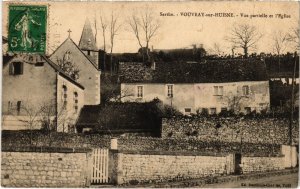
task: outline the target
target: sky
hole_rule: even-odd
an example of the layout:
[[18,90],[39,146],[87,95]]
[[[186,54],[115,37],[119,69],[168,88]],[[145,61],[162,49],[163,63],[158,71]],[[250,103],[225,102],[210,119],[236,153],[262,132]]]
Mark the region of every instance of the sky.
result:
[[[160,23],[160,27],[157,34],[150,42],[150,47],[157,49],[191,48],[193,44],[202,44],[205,49],[210,49],[214,43],[218,43],[224,53],[231,53],[231,45],[228,41],[224,40],[234,25],[241,24],[247,24],[255,26],[263,36],[257,45],[256,52],[272,52],[272,36],[276,31],[289,32],[292,28],[299,27],[299,2],[254,2],[248,1],[244,2],[240,1],[233,2],[219,1],[207,2],[209,1],[165,2],[86,2],[56,2],[38,3],[40,4],[49,4],[48,27],[48,44],[47,53],[51,54],[55,47],[64,41],[68,36],[68,30],[71,29],[71,37],[78,45],[86,18],[88,18],[92,24],[96,20],[100,27],[100,15],[109,20],[111,13],[118,15],[118,22],[121,26],[115,39],[113,52],[117,53],[130,52],[137,52],[139,46],[135,37],[131,31],[127,21],[132,14],[139,16],[146,9],[151,10],[154,16],[154,19]],[[181,13],[190,13],[196,13],[212,14],[219,13],[232,13],[235,17],[210,17],[181,16]],[[2,19],[3,35],[7,37],[8,7],[9,2],[4,2],[2,7],[3,11]],[[273,15],[273,18],[254,18],[246,17],[242,18],[240,14],[256,15],[258,14]],[[99,26],[97,38],[97,46],[103,49],[103,41],[102,32]],[[175,16],[160,16],[161,13],[171,13]],[[286,15],[287,18],[277,18],[276,14]],[[109,43],[109,37],[106,33],[107,43]],[[34,3],[26,2],[25,4],[38,4]],[[285,50],[289,51],[292,49],[288,48]],[[110,49],[109,44],[106,49]]]

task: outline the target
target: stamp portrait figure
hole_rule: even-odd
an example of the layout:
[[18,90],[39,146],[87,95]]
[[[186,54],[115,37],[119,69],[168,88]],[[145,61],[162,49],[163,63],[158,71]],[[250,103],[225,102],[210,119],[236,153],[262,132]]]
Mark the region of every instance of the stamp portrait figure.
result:
[[47,6],[40,6],[10,5],[9,10],[8,45],[10,52],[23,52],[36,53],[40,53],[44,54],[46,47],[46,41],[47,11]]
[[34,38],[30,36],[30,26],[29,28],[30,22],[39,26],[41,26],[41,24],[35,21],[31,15],[30,16],[29,9],[27,9],[25,13],[22,17],[20,21],[15,25],[15,29],[19,31],[20,29],[21,31],[21,46],[27,49],[27,44],[28,42],[30,46],[33,47],[35,46],[34,42],[37,42]]

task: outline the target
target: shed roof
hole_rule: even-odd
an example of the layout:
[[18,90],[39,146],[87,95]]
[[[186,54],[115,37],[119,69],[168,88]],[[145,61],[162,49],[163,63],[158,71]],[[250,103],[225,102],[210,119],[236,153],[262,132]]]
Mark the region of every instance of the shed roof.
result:
[[87,105],[83,106],[82,111],[81,109],[80,115],[76,124],[78,128],[88,127],[90,128],[99,127],[103,126],[103,130],[142,130],[152,130],[154,131],[159,129],[160,125],[160,119],[156,113],[154,113],[158,111],[157,107],[154,103],[148,102],[150,103],[134,103],[129,102],[125,103],[111,103],[104,105]]

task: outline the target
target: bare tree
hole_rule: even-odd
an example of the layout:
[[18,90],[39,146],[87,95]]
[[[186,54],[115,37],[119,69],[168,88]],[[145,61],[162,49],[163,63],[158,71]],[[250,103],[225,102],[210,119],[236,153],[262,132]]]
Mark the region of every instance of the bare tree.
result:
[[[10,110],[10,115],[14,116],[17,120],[24,124],[25,128],[29,130],[30,134],[29,138],[30,140],[30,144],[31,146],[33,142],[32,130],[42,129],[43,130],[50,131],[50,126],[51,124],[51,131],[56,131],[56,124],[54,123],[54,119],[56,116],[56,110],[55,103],[50,102],[39,104],[31,103],[28,101],[23,101],[22,104],[18,107]],[[46,114],[46,109],[47,111],[47,117],[45,116]],[[44,126],[49,126],[49,127],[44,128],[46,127]]]
[[103,16],[101,14],[100,17],[101,25],[103,40],[103,49],[104,53],[103,62],[103,70],[105,70],[106,66],[106,30],[108,25]]
[[58,65],[64,72],[65,73],[71,77],[72,79],[77,80],[79,79],[79,73],[80,71],[78,67],[70,58],[70,51],[67,51],[64,56],[63,59],[61,59],[57,58],[57,61]]
[[215,42],[210,50],[213,55],[215,55],[220,56],[222,53],[221,47],[219,43]]
[[42,127],[42,128],[46,133],[48,137],[49,146],[51,146],[53,139],[52,134],[55,132],[59,131],[59,127],[63,127],[63,132],[65,132],[64,124],[65,126],[65,124],[70,122],[70,119],[69,114],[64,104],[60,107],[57,106],[57,103],[51,102],[45,102],[40,106],[39,121]]
[[97,43],[97,39],[98,29],[96,17],[95,15],[94,24],[95,32],[94,37],[96,45]]
[[[146,53],[148,61],[150,60],[149,49],[149,44],[152,39],[157,33],[160,27],[160,22],[154,18],[152,10],[151,12],[148,7],[147,7],[145,11],[142,13],[138,15],[139,14],[132,14],[128,22],[131,30],[135,36],[141,49],[145,48]],[[144,42],[144,46],[143,47],[142,42]]]
[[118,16],[115,15],[114,12],[111,12],[111,17],[109,25],[110,35],[110,58],[111,66],[110,71],[111,69],[111,76],[113,73],[113,66],[114,68],[113,61],[112,52],[113,52],[115,36],[118,35],[118,32],[121,26],[120,22],[119,24],[119,20]]
[[231,111],[235,114],[237,114],[241,112],[241,106],[243,101],[249,99],[249,97],[247,96],[231,95],[224,97],[227,101],[227,105],[230,111]]
[[299,27],[295,27],[291,29],[291,30],[287,36],[287,40],[291,43],[292,43],[295,48],[296,51],[299,51],[300,49],[300,42],[299,37],[300,39]]
[[288,40],[287,41],[287,37],[288,39],[287,34],[286,34],[281,31],[278,31],[274,32],[274,34],[272,38],[273,43],[272,47],[273,45],[273,51],[277,54],[278,58],[278,65],[279,67],[278,68],[280,73],[280,54],[282,54],[282,52],[286,49]]
[[27,102],[23,103],[18,107],[20,108],[13,109],[11,113],[12,113],[12,115],[16,117],[18,121],[22,122],[24,123],[26,128],[30,131],[30,137],[29,135],[30,143],[30,147],[32,144],[32,140],[33,138],[32,133],[33,135],[32,130],[33,130],[37,129],[40,125],[39,119],[40,113],[40,109],[39,107],[34,105]]
[[240,48],[242,48],[244,52],[244,55],[247,59],[250,48],[251,49],[255,49],[256,47],[257,42],[262,38],[262,34],[258,32],[257,28],[254,26],[253,26],[246,24],[241,24],[237,25],[234,25],[229,34],[225,39],[230,42],[233,46]]
[[[105,52],[103,58],[103,70],[107,69],[106,68],[106,48],[107,44],[106,43],[106,39],[108,23],[104,15],[103,17],[103,14],[100,14],[100,25],[103,41],[103,51]],[[95,39],[96,41],[96,37],[98,32],[99,27],[98,29],[97,15],[96,14],[94,22],[95,32],[96,30],[95,35]],[[100,12],[102,12],[101,10]]]

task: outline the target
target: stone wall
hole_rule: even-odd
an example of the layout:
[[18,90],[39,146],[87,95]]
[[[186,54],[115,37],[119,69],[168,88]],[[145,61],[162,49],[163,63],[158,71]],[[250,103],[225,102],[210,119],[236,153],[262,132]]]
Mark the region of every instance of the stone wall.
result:
[[2,186],[7,187],[82,187],[86,186],[89,173],[87,169],[88,157],[87,153],[54,153],[46,152],[42,153],[34,152],[2,152],[1,172],[1,180]]
[[242,157],[242,169],[243,173],[256,172],[264,172],[273,170],[277,170],[284,169],[284,156],[281,156],[277,157]]
[[[242,142],[257,143],[280,144],[284,144],[288,142],[289,120],[282,118],[262,118],[224,117],[206,117],[195,116],[191,117],[187,117],[165,118],[162,121],[162,138],[192,139],[204,141],[213,141],[217,140],[225,142]],[[298,143],[299,137],[299,122],[295,120],[293,123],[293,138],[294,142]]]
[[[232,174],[235,172],[236,168],[234,154],[219,153],[215,154],[191,153],[182,153],[150,152],[122,151],[117,153],[114,160],[116,164],[116,176],[113,182],[120,184],[135,184],[156,183],[200,178]],[[280,155],[266,156],[250,156],[242,154],[241,165],[242,169],[242,173],[261,172],[271,171],[284,169],[284,165],[283,160],[284,156]]]
[[[124,138],[120,137],[118,140],[118,150],[125,150],[148,151],[181,152],[198,152],[229,153],[239,153],[242,147],[243,153],[264,155],[273,154],[277,154],[281,152],[280,145],[276,144],[249,143],[245,141],[227,142],[220,140],[214,140],[200,141],[194,138],[183,139],[173,138],[168,138],[138,137],[132,137]],[[47,135],[39,132],[34,132],[32,139],[32,146],[41,147],[48,146],[70,148],[106,148],[110,146],[110,136],[92,135],[77,134],[57,133],[52,133],[51,138]],[[2,148],[9,149],[22,148],[25,146],[30,146],[30,132],[6,132],[2,134]]]
[[207,176],[227,174],[226,165],[228,161],[226,156],[200,156],[168,155],[134,154],[123,154],[121,157],[122,165],[120,173],[122,173],[121,179],[123,183],[131,183],[131,184],[147,182],[164,182],[169,180],[199,178]]

